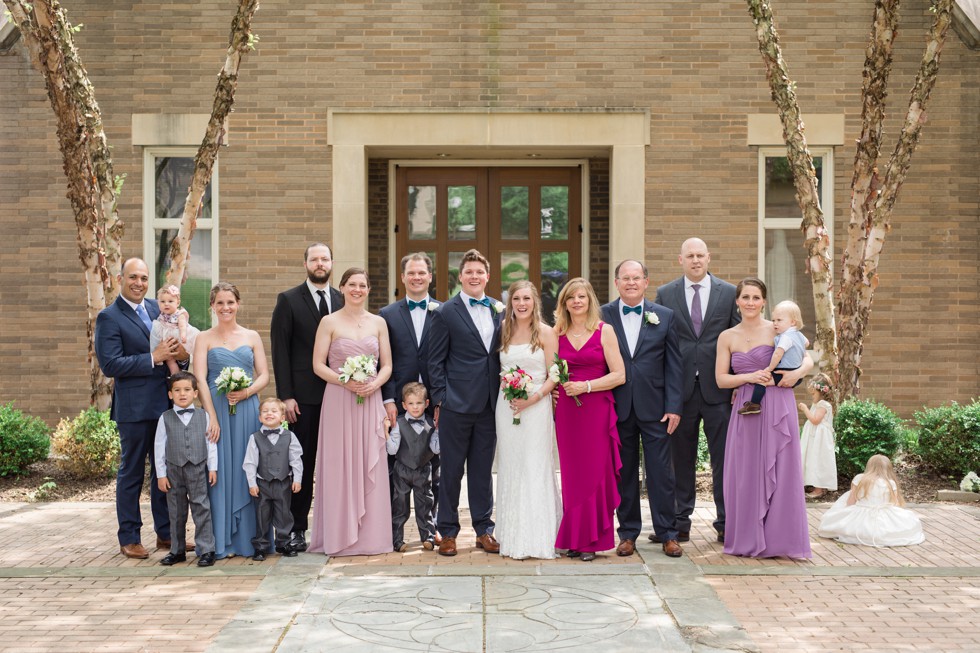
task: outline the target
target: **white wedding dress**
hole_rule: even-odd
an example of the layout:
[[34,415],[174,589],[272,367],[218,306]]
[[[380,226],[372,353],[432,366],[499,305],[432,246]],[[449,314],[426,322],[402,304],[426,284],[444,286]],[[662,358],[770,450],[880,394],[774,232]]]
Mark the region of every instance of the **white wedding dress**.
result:
[[[554,423],[550,397],[539,401],[520,414],[521,424],[515,425],[509,403],[500,390],[496,407],[497,452],[497,499],[494,534],[500,545],[500,555],[518,559],[531,558],[556,559],[555,540],[562,514],[561,501],[556,478],[553,454],[555,440]],[[547,368],[542,348],[532,352],[529,344],[512,345],[500,357],[502,372],[517,365],[531,375],[533,382],[529,390],[529,396],[547,380]]]
[[920,518],[910,510],[891,503],[889,483],[894,487],[894,482],[878,478],[866,498],[862,497],[853,505],[847,505],[848,499],[864,474],[859,474],[853,479],[851,489],[843,494],[824,514],[817,532],[822,537],[835,539],[839,542],[877,547],[917,545],[925,540]]

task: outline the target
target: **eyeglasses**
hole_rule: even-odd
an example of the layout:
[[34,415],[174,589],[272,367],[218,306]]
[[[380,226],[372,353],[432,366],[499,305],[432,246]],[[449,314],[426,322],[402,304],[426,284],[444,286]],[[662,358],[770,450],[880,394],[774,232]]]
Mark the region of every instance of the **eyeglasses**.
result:
[[635,276],[633,277],[619,277],[619,280],[626,283],[639,283],[644,281],[645,277]]

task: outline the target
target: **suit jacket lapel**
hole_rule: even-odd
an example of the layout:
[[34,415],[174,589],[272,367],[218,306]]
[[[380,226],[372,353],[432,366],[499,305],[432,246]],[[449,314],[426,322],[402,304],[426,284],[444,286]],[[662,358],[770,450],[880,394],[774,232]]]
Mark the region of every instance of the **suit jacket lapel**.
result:
[[675,305],[677,308],[676,312],[680,313],[685,324],[694,338],[698,337],[694,332],[694,327],[690,312],[687,306],[686,297],[686,282],[684,276],[678,280],[675,292]]
[[625,358],[632,358],[632,352],[629,351],[629,346],[622,320],[621,301],[618,299],[610,303],[610,310],[612,314],[608,321],[613,327],[620,344],[621,352]]
[[717,279],[709,274],[710,283],[711,287],[709,299],[702,324],[702,332],[703,330],[703,325],[707,323],[717,309],[720,302],[721,288],[721,282]]
[[[429,329],[432,318],[431,311],[427,309],[425,318],[423,324],[422,334],[418,344],[420,350],[425,344]],[[432,301],[430,297],[429,301],[429,305],[431,305]]]
[[305,282],[300,287],[300,295],[304,304],[306,305],[315,321],[314,324],[318,325],[321,318],[317,304],[309,290],[309,289]]
[[652,310],[652,303],[644,299],[642,306],[643,306],[641,316],[640,315],[641,322],[634,354],[641,350],[647,330],[648,325],[645,319],[646,313],[651,312]]
[[412,318],[411,311],[408,306],[407,301],[401,300],[399,304],[398,312],[401,316],[410,337],[411,342],[417,351],[419,347],[419,339],[416,338],[414,323]]
[[150,334],[145,325],[136,313],[135,310],[120,296],[117,297],[116,302],[121,313],[130,320],[145,334],[149,337]]
[[483,347],[483,342],[482,337],[464,302],[462,293],[458,293],[451,301],[455,310],[477,340]]

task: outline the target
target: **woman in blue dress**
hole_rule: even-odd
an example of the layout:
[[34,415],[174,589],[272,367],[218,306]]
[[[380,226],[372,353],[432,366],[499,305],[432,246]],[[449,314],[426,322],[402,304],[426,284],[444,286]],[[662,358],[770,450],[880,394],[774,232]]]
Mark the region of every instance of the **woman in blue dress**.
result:
[[[262,341],[257,332],[245,328],[236,323],[240,303],[239,290],[231,283],[219,282],[211,289],[210,306],[216,317],[216,325],[200,334],[195,345],[193,368],[199,383],[205,378],[210,392],[200,392],[199,397],[203,408],[209,414],[209,438],[217,441],[218,455],[217,483],[209,490],[217,559],[238,555],[251,556],[254,552],[251,540],[255,535],[256,514],[242,465],[249,436],[261,427],[258,416],[258,393],[269,383],[269,371]],[[242,390],[219,395],[215,385],[216,379],[224,367],[240,367],[252,380],[252,385]],[[233,406],[236,414],[229,414]]]

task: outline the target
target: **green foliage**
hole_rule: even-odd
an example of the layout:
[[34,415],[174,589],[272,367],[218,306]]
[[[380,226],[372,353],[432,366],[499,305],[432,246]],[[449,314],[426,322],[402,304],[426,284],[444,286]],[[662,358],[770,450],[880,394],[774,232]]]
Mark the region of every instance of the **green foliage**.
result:
[[63,419],[59,424],[52,439],[53,451],[60,456],[57,460],[58,467],[79,478],[108,477],[118,469],[120,450],[118,431],[116,425],[109,417],[109,412],[91,407],[81,412],[75,419]]
[[50,429],[40,418],[24,415],[21,410],[14,409],[12,402],[0,407],[0,476],[19,475],[25,473],[30,465],[47,458],[50,448]]
[[699,433],[697,453],[697,458],[696,471],[711,471],[710,458],[706,436],[704,435],[703,423],[699,425]]
[[57,488],[57,484],[48,477],[45,477],[45,481],[34,491],[29,494],[29,499],[34,502],[41,502],[46,501],[52,498],[54,492]]
[[896,414],[885,406],[872,400],[862,400],[850,399],[840,405],[834,419],[834,426],[837,443],[837,461],[839,474],[849,478],[863,471],[870,457],[879,453],[893,459],[902,441],[902,422]]
[[916,412],[914,418],[919,428],[919,452],[924,463],[934,469],[937,473],[960,476],[972,470],[980,469],[980,403],[976,399],[970,405],[961,406],[955,402],[951,404]]

